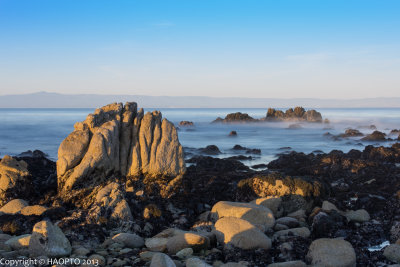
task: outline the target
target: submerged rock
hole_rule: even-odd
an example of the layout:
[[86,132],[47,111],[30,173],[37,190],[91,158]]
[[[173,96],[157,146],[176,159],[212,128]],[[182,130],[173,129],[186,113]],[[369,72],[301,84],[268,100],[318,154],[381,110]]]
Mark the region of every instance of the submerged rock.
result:
[[64,198],[68,198],[71,189],[94,187],[114,174],[121,174],[129,177],[134,176],[156,177],[160,176],[173,178],[183,174],[186,171],[182,146],[179,142],[177,132],[172,123],[162,117],[161,113],[157,111],[144,114],[143,109],[137,111],[137,104],[132,102],[124,105],[120,103],[111,104],[98,109],[92,114],[88,115],[85,121],[76,123],[74,127],[75,129],[61,144],[58,151],[57,171],[59,191]]
[[255,154],[260,155],[261,153],[261,149],[254,148],[250,148],[244,147],[240,145],[236,144],[232,149],[232,150],[237,151],[243,151],[247,153],[245,154]]

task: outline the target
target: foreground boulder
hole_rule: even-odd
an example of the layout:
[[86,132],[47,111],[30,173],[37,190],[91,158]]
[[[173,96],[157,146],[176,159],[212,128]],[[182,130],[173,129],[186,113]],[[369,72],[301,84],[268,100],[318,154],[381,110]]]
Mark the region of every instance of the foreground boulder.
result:
[[311,261],[312,265],[322,266],[329,267],[356,267],[356,255],[354,250],[351,244],[347,241],[340,239],[336,239],[322,238],[313,241],[310,246],[307,258]]
[[263,206],[250,203],[231,202],[225,201],[220,201],[214,205],[211,211],[211,215],[214,220],[224,217],[230,217],[239,218],[247,221],[255,225],[259,225],[269,228],[273,227],[275,223],[275,219],[273,214],[271,210]]
[[209,238],[198,233],[193,232],[189,232],[174,228],[170,228],[163,231],[151,238],[147,239],[145,243],[147,248],[152,251],[157,251],[161,252],[168,251],[168,253],[175,254],[179,251],[186,248],[192,248],[195,252],[199,251],[203,249],[207,249],[210,243]]
[[29,244],[29,251],[32,256],[61,257],[71,255],[71,246],[69,240],[65,236],[59,227],[55,225],[48,221],[42,221],[35,224],[33,229]]
[[162,117],[161,113],[157,111],[145,114],[143,109],[137,111],[137,104],[132,102],[124,105],[120,103],[111,104],[98,109],[92,114],[88,115],[85,121],[74,124],[75,129],[61,144],[58,151],[57,171],[59,192],[66,197],[69,190],[78,188],[94,186],[105,180],[113,174],[126,176],[165,177],[172,179],[184,173],[186,169],[184,160],[183,149],[179,142],[176,129],[172,123]]
[[268,250],[271,246],[272,243],[270,238],[266,236],[263,232],[255,226],[247,221],[238,218],[230,217],[225,217],[218,220],[215,224],[215,232],[218,242],[225,245],[229,244],[235,247],[243,249],[257,249],[259,248]]

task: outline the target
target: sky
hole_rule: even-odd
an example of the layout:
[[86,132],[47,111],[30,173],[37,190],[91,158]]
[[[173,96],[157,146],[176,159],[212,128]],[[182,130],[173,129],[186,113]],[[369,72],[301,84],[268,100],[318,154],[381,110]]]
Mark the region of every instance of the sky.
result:
[[83,0],[0,0],[0,95],[31,93],[41,91],[74,94],[82,93],[187,96],[294,98],[344,98],[400,97],[400,1],[394,0],[284,0],[280,1],[256,0],[183,0],[179,1],[161,0]]

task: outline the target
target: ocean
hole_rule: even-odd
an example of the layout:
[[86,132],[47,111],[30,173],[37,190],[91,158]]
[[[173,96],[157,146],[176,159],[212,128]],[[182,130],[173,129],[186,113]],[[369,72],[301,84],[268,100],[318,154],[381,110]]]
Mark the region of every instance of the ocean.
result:
[[[381,145],[390,145],[395,142],[374,143],[361,141],[357,138],[352,138],[335,141],[323,135],[328,132],[335,135],[343,133],[346,128],[357,128],[365,134],[371,133],[373,130],[366,127],[372,124],[376,126],[378,130],[389,134],[390,130],[400,128],[400,108],[342,109],[318,109],[322,116],[329,119],[330,124],[308,123],[302,123],[300,129],[289,129],[290,122],[269,122],[250,124],[210,124],[218,117],[225,117],[227,113],[238,112],[246,113],[255,118],[265,117],[267,109],[177,109],[173,108],[167,109],[160,109],[164,118],[170,119],[177,126],[181,120],[194,121],[195,127],[180,127],[179,138],[182,145],[192,151],[210,145],[217,145],[222,153],[216,157],[224,158],[239,154],[231,149],[236,144],[246,147],[261,149],[261,155],[254,155],[252,160],[242,161],[247,165],[267,163],[275,158],[280,152],[295,151],[309,153],[315,151],[329,152],[335,149],[346,152],[352,149],[362,150],[368,144]],[[93,112],[93,109],[0,109],[0,157],[7,155],[17,155],[23,151],[39,149],[44,152],[53,160],[57,160],[57,151],[60,143],[72,130],[75,122],[84,120],[87,114]],[[238,135],[234,137],[229,136],[230,131],[236,131]],[[155,109],[144,109],[150,111]]]

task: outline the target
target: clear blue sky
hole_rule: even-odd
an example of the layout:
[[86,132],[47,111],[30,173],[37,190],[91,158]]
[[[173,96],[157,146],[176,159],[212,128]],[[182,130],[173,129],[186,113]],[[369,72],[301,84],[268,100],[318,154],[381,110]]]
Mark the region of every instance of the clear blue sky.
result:
[[70,93],[236,96],[241,97],[293,97],[348,98],[390,96],[400,96],[400,0],[358,0],[275,1],[199,0],[173,1],[67,0],[0,0],[0,94],[16,94],[42,91]]

